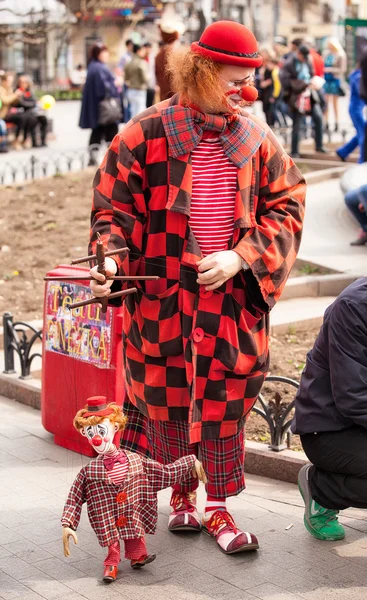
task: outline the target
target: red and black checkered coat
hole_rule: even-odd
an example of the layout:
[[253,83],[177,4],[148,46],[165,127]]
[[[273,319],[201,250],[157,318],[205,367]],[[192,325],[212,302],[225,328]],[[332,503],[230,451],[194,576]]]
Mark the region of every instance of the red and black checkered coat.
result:
[[136,284],[138,292],[125,298],[123,314],[124,355],[127,392],[132,403],[152,419],[190,421],[190,442],[225,437],[235,434],[255,402],[268,368],[268,313],[280,296],[299,249],[304,211],[305,183],[299,171],[266,124],[249,115],[245,118],[252,123],[247,162],[238,172],[234,219],[234,233],[226,248],[237,251],[251,269],[241,272],[216,291],[208,292],[197,284],[197,262],[203,255],[188,224],[192,186],[191,154],[172,157],[162,123],[161,110],[179,100],[175,97],[149,109],[132,121],[115,137],[95,177],[92,215],[91,250],[99,231],[110,249],[127,245],[130,250],[128,258],[119,263],[120,274],[159,275],[159,280]]
[[99,456],[80,470],[70,490],[63,512],[61,520],[62,524],[76,530],[79,524],[83,502],[86,502],[89,520],[101,546],[108,546],[118,539],[132,539],[143,537],[145,533],[151,534],[155,532],[158,514],[157,505],[157,492],[182,481],[191,476],[196,457],[192,455],[181,458],[169,465],[163,465],[150,459],[144,458],[137,454],[125,450],[129,463],[129,470],[126,478],[121,485],[115,485],[109,477],[103,462],[103,456]]

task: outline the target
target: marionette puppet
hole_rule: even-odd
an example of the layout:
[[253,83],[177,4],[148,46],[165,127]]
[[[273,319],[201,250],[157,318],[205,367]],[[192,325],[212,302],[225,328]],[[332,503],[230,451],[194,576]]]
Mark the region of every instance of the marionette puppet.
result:
[[145,541],[145,534],[153,534],[156,528],[158,512],[157,492],[181,482],[193,475],[206,483],[206,478],[201,464],[194,455],[182,457],[171,464],[164,465],[135,453],[117,448],[114,443],[114,435],[125,428],[127,420],[119,406],[113,403],[108,404],[105,396],[97,396],[88,399],[86,407],[77,412],[73,422],[74,426],[88,441],[97,453],[97,457],[80,470],[70,490],[63,512],[61,521],[63,528],[62,536],[65,556],[70,556],[69,537],[73,538],[75,544],[78,543],[76,532],[80,520],[82,505],[86,501],[89,520],[101,546],[107,548],[103,580],[109,582],[116,580],[120,558],[120,538],[124,541],[125,557],[131,561],[132,568],[137,569],[153,561],[157,556],[148,553]]

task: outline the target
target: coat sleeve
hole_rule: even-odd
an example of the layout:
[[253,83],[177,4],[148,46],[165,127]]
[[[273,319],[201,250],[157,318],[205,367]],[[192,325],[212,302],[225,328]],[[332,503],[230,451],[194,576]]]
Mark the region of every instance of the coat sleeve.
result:
[[249,229],[234,249],[248,265],[260,288],[262,297],[266,304],[268,311],[272,308],[281,295],[297,255],[301,240],[306,188],[304,178],[292,160],[285,152],[271,132],[269,132],[260,149],[259,199],[256,215],[256,226]]
[[367,429],[367,349],[367,325],[365,317],[361,312],[361,308],[355,303],[346,298],[338,301],[331,311],[328,330],[328,345],[330,378],[333,396],[336,407],[342,415],[355,423]]
[[76,530],[79,525],[82,507],[83,503],[86,501],[85,490],[85,479],[84,470],[82,469],[78,474],[72,485],[65,505],[63,511],[61,521],[63,526],[67,526],[75,530]]
[[19,99],[18,106],[22,107],[26,109],[30,109],[35,108],[37,103],[35,97],[32,95],[28,96],[30,97],[25,97],[24,95]]
[[0,93],[0,99],[3,105],[11,107],[10,106],[17,103],[19,99],[18,95],[15,93],[8,93],[4,90],[3,89]]
[[[118,134],[112,142],[95,177],[93,185],[93,197],[91,219],[91,231],[89,253],[94,253],[96,248],[97,232],[101,234],[102,239],[109,250],[117,249],[127,246],[130,251],[129,256],[119,255],[113,257],[117,264],[120,275],[129,275],[129,264],[139,259],[142,248],[142,239],[146,218],[146,208],[143,187],[143,173],[139,163],[125,144]],[[117,291],[117,286],[113,287],[113,291]]]
[[190,455],[181,458],[170,464],[164,465],[156,461],[146,458],[142,458],[143,466],[153,491],[158,492],[158,491],[174,485],[183,481],[190,476],[195,463],[196,458],[195,455]]

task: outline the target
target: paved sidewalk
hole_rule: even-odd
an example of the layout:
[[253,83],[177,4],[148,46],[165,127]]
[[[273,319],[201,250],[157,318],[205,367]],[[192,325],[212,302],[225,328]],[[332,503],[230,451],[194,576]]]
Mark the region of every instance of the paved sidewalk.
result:
[[298,258],[311,261],[337,271],[357,273],[363,276],[366,272],[366,263],[367,251],[365,246],[359,247],[351,247],[349,243],[357,237],[359,229],[357,224],[350,214],[345,205],[339,178],[326,181],[308,186],[304,227],[301,246]]
[[[160,511],[158,531],[155,536],[148,536],[148,550],[158,553],[156,561],[139,572],[133,572],[126,561],[122,562],[118,581],[108,587],[100,581],[104,551],[98,544],[88,522],[85,509],[79,531],[79,544],[76,548],[71,541],[71,558],[65,559],[62,552],[60,514],[69,488],[75,475],[85,461],[81,456],[53,445],[52,438],[40,425],[40,412],[0,397],[1,424],[0,453],[0,600],[75,600],[79,599],[102,600],[256,600],[329,600],[365,600],[367,543],[364,533],[367,529],[364,511],[347,511],[342,520],[347,526],[347,541],[336,543],[322,543],[311,538],[303,528],[301,502],[296,486],[252,476],[247,477],[248,490],[228,503],[239,525],[259,535],[261,548],[259,552],[227,557],[218,551],[213,540],[204,535],[169,534],[166,527],[169,510],[169,490],[162,492],[159,498]],[[201,492],[200,505],[204,502]]]

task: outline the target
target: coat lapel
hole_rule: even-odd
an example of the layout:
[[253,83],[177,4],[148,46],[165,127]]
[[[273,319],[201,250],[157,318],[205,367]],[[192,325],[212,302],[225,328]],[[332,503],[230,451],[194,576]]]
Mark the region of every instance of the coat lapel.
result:
[[99,456],[94,459],[85,467],[87,479],[94,480],[102,480],[106,483],[112,483],[108,476],[108,473],[104,465],[103,460],[103,456]]

